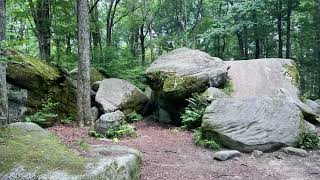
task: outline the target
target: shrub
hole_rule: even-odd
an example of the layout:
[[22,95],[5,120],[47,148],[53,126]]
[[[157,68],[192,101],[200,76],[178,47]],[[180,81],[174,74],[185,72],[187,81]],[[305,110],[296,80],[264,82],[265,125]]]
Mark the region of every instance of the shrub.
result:
[[319,148],[319,137],[318,139],[317,134],[308,132],[309,133],[305,133],[301,134],[300,139],[298,141],[298,147],[304,148],[307,149],[315,149]]
[[194,93],[191,98],[187,99],[187,100],[189,103],[181,117],[182,119],[182,128],[193,129],[201,126],[202,118],[203,115],[207,106],[208,106],[208,102],[206,101],[204,97],[196,93]]
[[104,133],[99,133],[95,131],[90,131],[89,134],[94,137],[99,138],[105,138],[112,139],[123,138],[128,137],[133,138],[137,137],[137,132],[136,134],[135,127],[132,125],[130,125],[126,123],[122,123],[122,124],[113,128],[109,129],[103,134]]
[[137,122],[143,119],[143,117],[139,114],[137,112],[134,112],[130,113],[128,116],[127,114],[126,121],[126,122],[131,123]]
[[196,145],[199,146],[207,148],[214,150],[216,150],[220,149],[219,143],[218,145],[213,139],[207,139],[205,138],[201,129],[202,128],[199,128],[193,131],[193,140]]
[[41,110],[32,115],[26,117],[25,120],[28,122],[32,122],[37,124],[43,127],[47,127],[53,125],[53,123],[58,121],[58,115],[56,111],[57,107],[59,104],[59,102],[53,102],[53,101],[50,94],[49,96],[45,101],[44,99],[41,106]]

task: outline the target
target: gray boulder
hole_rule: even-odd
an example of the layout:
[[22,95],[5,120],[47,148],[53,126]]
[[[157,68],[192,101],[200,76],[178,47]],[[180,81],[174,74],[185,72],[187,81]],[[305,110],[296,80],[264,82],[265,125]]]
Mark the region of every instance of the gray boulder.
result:
[[26,112],[28,111],[27,106],[28,92],[26,89],[20,88],[16,86],[9,84],[8,85],[8,91],[9,109],[9,113],[10,121],[13,122],[20,122],[24,120]]
[[96,121],[94,125],[95,129],[95,131],[103,134],[109,129],[120,125],[125,119],[125,115],[121,111],[117,110],[119,111],[103,114],[105,115],[100,116],[100,118]]
[[306,132],[311,125],[306,123],[303,119],[301,110],[294,104],[280,98],[273,98],[260,96],[262,97],[223,98],[213,101],[207,108],[203,117],[202,128],[207,136],[215,138],[223,145],[229,148],[238,150],[244,152],[250,152],[254,150],[267,151],[271,151],[276,150],[284,146],[294,146],[296,141],[302,133]]
[[284,152],[291,155],[295,155],[304,157],[308,156],[308,152],[306,150],[292,147],[286,147],[282,149]]
[[233,86],[233,91],[232,96],[236,97],[259,96],[273,96],[277,95],[279,89],[286,89],[291,96],[298,98],[299,94],[299,81],[300,77],[297,69],[293,60],[285,59],[270,58],[268,59],[244,60],[245,61],[228,61],[227,64],[231,66],[228,72],[228,76],[231,78]]
[[305,104],[307,104],[316,114],[320,115],[320,104],[317,103],[317,102],[307,99],[306,101],[305,99]]
[[208,86],[219,87],[225,83],[227,78],[227,73],[228,65],[220,59],[215,57],[211,57],[209,54],[202,52],[198,50],[193,50],[186,48],[180,48],[162,56],[151,64],[151,66],[147,69],[145,73],[147,82],[152,89],[157,91],[161,91],[161,95],[165,98],[184,99],[188,97],[195,92],[202,92],[206,90]]
[[148,99],[146,95],[138,88],[133,85],[127,81],[119,79],[111,78],[110,79],[106,79],[100,82],[100,86],[98,90],[96,95],[95,100],[99,105],[100,107],[105,113],[114,112],[117,110],[122,110],[125,114],[128,113],[141,110],[148,101]]
[[316,103],[320,105],[320,99],[318,99],[314,101],[316,102]]
[[[53,180],[67,180],[71,179],[76,180],[88,179],[97,180],[105,179],[110,180],[116,180],[120,179],[127,180],[138,180],[140,177],[140,169],[142,157],[140,152],[130,148],[119,146],[110,146],[106,147],[96,146],[90,146],[84,158],[77,152],[69,150],[58,138],[49,132],[32,123],[15,123],[10,125],[0,127],[0,132],[8,138],[4,139],[6,145],[1,147],[0,158],[3,164],[0,174],[0,180],[28,180],[32,179]],[[16,143],[7,143],[7,141],[14,142]]]
[[216,99],[228,97],[223,91],[217,88],[213,87],[209,87],[202,95],[206,100],[210,102]]
[[240,157],[241,155],[242,154],[238,151],[234,150],[228,150],[224,151],[219,151],[214,154],[214,159],[218,160],[223,161],[237,157]]
[[92,121],[95,122],[98,118],[99,120],[99,109],[96,107],[92,107],[91,109],[91,113]]

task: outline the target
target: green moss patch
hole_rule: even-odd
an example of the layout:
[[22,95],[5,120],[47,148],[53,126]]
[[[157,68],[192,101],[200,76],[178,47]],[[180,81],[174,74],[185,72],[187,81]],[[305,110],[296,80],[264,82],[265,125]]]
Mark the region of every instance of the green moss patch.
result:
[[0,172],[4,172],[9,170],[16,166],[23,166],[27,170],[40,174],[52,171],[62,170],[71,174],[77,174],[81,173],[85,171],[85,164],[92,160],[81,158],[77,153],[72,151],[63,145],[58,138],[44,130],[43,131],[39,130],[34,131],[32,130],[24,130],[16,127],[12,127],[0,127],[0,137],[1,141],[0,146],[1,151],[0,156]]
[[230,96],[231,96],[232,92],[233,94],[234,89],[232,81],[230,79],[228,80],[227,81],[222,90],[224,93]]
[[284,64],[284,66],[286,70],[286,72],[289,76],[290,77],[292,78],[292,83],[297,87],[299,86],[300,82],[300,77],[299,72],[297,68],[295,66],[286,64],[285,66]]
[[15,74],[23,73],[26,76],[30,75],[29,74],[33,75],[37,75],[43,79],[43,80],[47,80],[52,81],[56,80],[60,77],[60,73],[58,69],[51,66],[45,63],[45,62],[33,57],[25,56],[17,51],[12,49],[8,49],[10,50],[6,50],[8,57],[9,66],[14,66],[8,69],[14,70],[15,67],[14,75]]

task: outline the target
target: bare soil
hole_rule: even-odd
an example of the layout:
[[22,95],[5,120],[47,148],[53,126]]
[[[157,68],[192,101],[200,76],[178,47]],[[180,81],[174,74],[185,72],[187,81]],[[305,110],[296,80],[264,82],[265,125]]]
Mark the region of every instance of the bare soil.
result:
[[80,142],[84,142],[94,145],[122,145],[131,147],[140,150],[143,154],[143,161],[141,173],[141,180],[203,180],[220,179],[269,180],[287,179],[294,180],[320,180],[320,151],[312,151],[308,157],[301,157],[284,154],[283,152],[265,153],[261,158],[255,158],[249,154],[244,154],[239,158],[221,162],[213,159],[214,151],[195,146],[192,140],[192,133],[181,129],[161,124],[148,120],[144,120],[136,124],[138,137],[134,139],[124,139],[114,143],[110,140],[90,138],[87,134],[88,128],[78,128],[74,126],[57,126],[48,129],[57,135],[70,147],[78,150],[83,153],[81,150]]

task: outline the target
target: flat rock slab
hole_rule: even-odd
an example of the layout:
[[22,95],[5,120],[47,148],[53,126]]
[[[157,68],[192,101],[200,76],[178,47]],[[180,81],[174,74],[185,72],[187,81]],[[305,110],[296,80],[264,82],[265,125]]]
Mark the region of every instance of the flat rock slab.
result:
[[139,151],[129,148],[121,146],[92,146],[86,153],[86,157],[82,157],[76,152],[69,149],[55,136],[48,131],[43,129],[34,123],[16,123],[0,127],[0,135],[5,137],[4,142],[0,144],[1,151],[0,156],[2,163],[0,167],[0,180],[31,180],[35,179],[50,180],[75,180],[90,179],[94,180],[98,179],[117,180],[121,179],[126,180],[138,180],[140,177],[140,168],[142,159],[142,155]]
[[214,159],[218,160],[223,161],[237,157],[240,157],[241,155],[242,154],[238,151],[234,150],[228,150],[226,151],[220,151],[215,153],[214,155]]
[[310,125],[304,121],[301,110],[294,104],[279,98],[261,97],[243,97],[241,98],[224,98],[213,101],[207,108],[203,117],[202,127],[206,135],[216,138],[227,148],[234,149],[244,152],[252,152],[253,150],[268,151],[276,150],[284,146],[293,146],[300,134],[307,130]]
[[232,81],[234,93],[231,95],[235,97],[258,96],[272,96],[276,95],[278,90],[282,88],[286,89],[293,97],[298,97],[299,91],[298,86],[299,82],[299,75],[293,60],[285,59],[281,59],[272,58],[268,59],[245,60],[241,61],[227,61],[227,64],[231,66],[228,72],[228,74]]
[[286,147],[282,149],[284,152],[291,155],[295,155],[304,157],[308,156],[308,152],[306,150],[292,147]]
[[106,113],[114,112],[117,110],[122,110],[123,112],[130,111],[137,111],[143,108],[143,107],[148,100],[147,96],[138,88],[132,84],[125,80],[120,79],[110,78],[111,79],[106,79],[100,82],[99,88],[96,95],[95,99],[98,104],[99,104],[101,109]]

